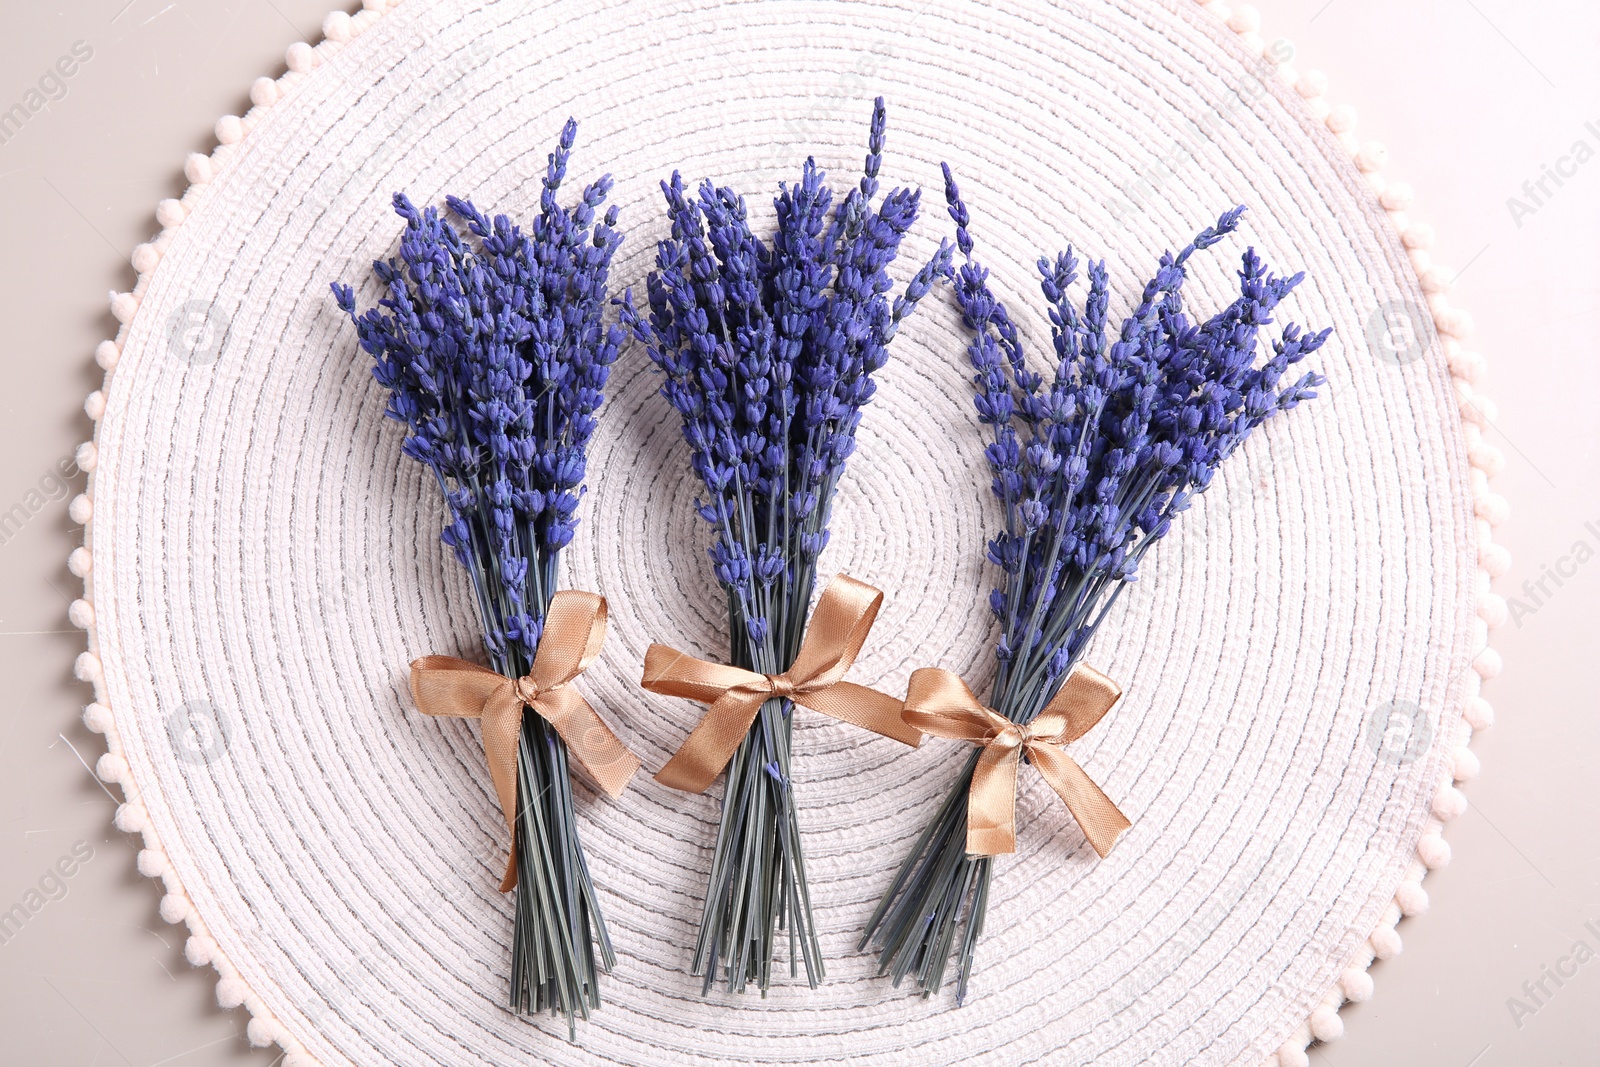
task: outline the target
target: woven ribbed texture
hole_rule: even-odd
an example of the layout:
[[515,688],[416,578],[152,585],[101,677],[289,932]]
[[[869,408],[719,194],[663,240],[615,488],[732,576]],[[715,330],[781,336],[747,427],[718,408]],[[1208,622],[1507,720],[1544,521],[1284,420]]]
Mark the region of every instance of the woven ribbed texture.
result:
[[[1355,160],[1313,86],[1298,93],[1265,62],[1248,13],[1230,29],[1199,8],[1129,0],[863,3],[562,0],[536,5],[448,1],[330,18],[324,45],[291,49],[285,78],[256,82],[251,114],[218,123],[218,153],[190,159],[191,193],[161,206],[165,235],[140,251],[141,285],[113,306],[128,327],[99,357],[113,374],[88,405],[98,424],[91,495],[73,505],[92,532],[73,564],[90,588],[74,619],[93,631],[80,671],[98,684],[89,722],[111,739],[101,772],[129,793],[118,823],[147,837],[140,870],[168,879],[164,917],[192,925],[189,958],[222,971],[219,1000],[252,1010],[251,1039],[280,1042],[300,1064],[1219,1064],[1302,1063],[1307,1038],[1336,1036],[1341,998],[1365,998],[1367,963],[1398,948],[1394,920],[1426,903],[1419,876],[1448,857],[1436,819],[1458,812],[1468,722],[1487,721],[1477,683],[1496,663],[1483,646],[1490,520],[1502,505],[1483,484],[1496,459],[1461,415],[1475,358],[1432,330],[1448,312],[1418,260],[1426,235],[1395,232],[1371,157]],[[1023,773],[1017,855],[1001,859],[969,1006],[896,992],[853,946],[889,876],[947,788],[962,750],[935,740],[917,751],[799,712],[795,765],[811,882],[830,975],[818,991],[779,981],[768,998],[705,996],[686,973],[715,826],[717,797],[673,793],[644,778],[615,804],[581,788],[582,831],[621,961],[600,1014],[568,1045],[562,1027],[505,1012],[511,899],[494,892],[507,842],[474,725],[418,715],[405,689],[404,665],[423,653],[475,655],[477,625],[459,567],[441,550],[439,493],[410,460],[327,283],[360,280],[397,239],[390,191],[430,204],[453,192],[518,216],[534,212],[545,155],[566,115],[580,119],[574,183],[610,170],[627,235],[612,276],[639,289],[664,229],[656,181],[675,168],[735,185],[770,219],[770,192],[812,152],[839,185],[858,175],[872,95],[890,103],[885,181],[928,186],[928,214],[908,242],[907,270],[950,229],[938,208],[938,161],[956,166],[981,249],[1037,353],[1048,346],[1030,263],[1068,241],[1109,263],[1119,311],[1167,249],[1237,201],[1250,205],[1241,239],[1199,257],[1186,291],[1195,310],[1224,305],[1244,243],[1307,278],[1280,316],[1336,331],[1314,362],[1330,378],[1323,397],[1258,432],[1150,560],[1089,655],[1127,694],[1074,754],[1135,823],[1102,862],[1038,777]],[[982,689],[991,671],[983,539],[994,524],[956,312],[938,295],[900,332],[841,491],[825,566],[874,583],[889,597],[853,678],[899,691],[914,667],[942,664]],[[616,370],[565,579],[610,598],[612,636],[584,691],[651,767],[662,765],[700,711],[635,688],[650,640],[717,658],[725,627],[678,429],[637,349]],[[1375,308],[1411,307],[1423,355],[1397,363],[1368,337]],[[1408,750],[1382,743],[1389,701],[1421,707]]]

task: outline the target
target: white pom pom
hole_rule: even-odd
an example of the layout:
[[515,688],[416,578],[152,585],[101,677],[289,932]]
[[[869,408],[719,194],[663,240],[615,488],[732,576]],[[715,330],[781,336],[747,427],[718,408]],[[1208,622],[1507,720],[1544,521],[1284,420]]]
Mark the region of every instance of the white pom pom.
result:
[[184,174],[191,184],[203,185],[209,183],[215,177],[215,170],[210,156],[204,153],[192,152],[186,158],[184,166]]
[[1475,331],[1475,320],[1469,311],[1458,307],[1451,307],[1445,315],[1436,316],[1436,325],[1440,332],[1449,337],[1464,340],[1471,337]]
[[342,44],[348,42],[351,38],[351,18],[347,12],[336,10],[327,15],[323,23],[322,30],[324,37],[331,41]]
[[1436,238],[1436,234],[1433,228],[1429,224],[1419,222],[1410,224],[1402,234],[1402,242],[1407,248],[1418,249],[1424,249],[1431,248]]
[[1327,127],[1336,134],[1342,134],[1354,130],[1357,120],[1357,115],[1353,105],[1343,104],[1332,109],[1325,120]]
[[104,734],[111,730],[113,722],[109,709],[96,701],[85,706],[83,714],[83,720],[86,728],[95,733]]
[[1491,423],[1497,422],[1500,414],[1498,406],[1491,398],[1479,392],[1476,398],[1476,404],[1484,419]]
[[[84,494],[78,494],[69,505],[68,513],[73,522],[81,525],[89,523],[93,516],[93,505],[90,497]],[[103,412],[103,405],[100,410]]]
[[308,44],[302,41],[291,44],[286,51],[286,65],[289,70],[299,73],[308,73],[316,66],[316,55],[314,49]]
[[85,442],[76,449],[74,455],[74,461],[79,468],[85,472],[92,471],[97,464],[97,449],[93,442]]
[[1478,606],[1478,614],[1490,628],[1497,628],[1506,622],[1508,615],[1508,608],[1505,598],[1495,594],[1489,594],[1481,599]]
[[1324,1005],[1313,1012],[1309,1019],[1310,1032],[1317,1040],[1325,1042],[1335,1040],[1344,1034],[1344,1026],[1337,1009]]
[[249,95],[253,104],[260,107],[268,108],[274,105],[279,99],[279,88],[274,78],[263,76],[256,79],[252,84]]
[[110,371],[116,367],[120,356],[120,350],[114,341],[107,340],[99,342],[95,350],[95,361],[103,370]]
[[92,569],[92,555],[87,548],[80,546],[72,551],[68,558],[67,563],[69,571],[79,578],[86,578]]
[[165,228],[171,229],[180,226],[187,216],[187,210],[179,200],[170,198],[159,201],[156,211],[156,218],[158,223]]
[[216,138],[220,144],[227,145],[238,144],[244,137],[244,127],[239,117],[234,115],[225,115],[217,120],[214,131]]
[[1476,754],[1466,747],[1461,747],[1455,754],[1453,773],[1455,780],[1460,782],[1469,781],[1476,777],[1481,769],[1481,763]]
[[140,874],[152,878],[158,878],[165,874],[168,869],[168,861],[165,853],[158,850],[148,849],[142,849],[136,856],[136,866]]
[[1503,659],[1497,651],[1491,648],[1484,648],[1473,661],[1472,666],[1483,680],[1490,680],[1498,676],[1503,671]]
[[1306,1049],[1306,1042],[1292,1039],[1279,1048],[1277,1054],[1281,1067],[1309,1067],[1310,1061]]
[[93,606],[87,600],[77,599],[70,604],[67,613],[69,622],[77,628],[87,630],[94,625],[95,616]]
[[1444,822],[1448,822],[1458,817],[1467,810],[1468,801],[1464,793],[1452,786],[1447,785],[1440,788],[1434,797],[1431,809],[1436,818]]
[[280,1026],[275,1019],[268,1015],[253,1017],[247,1026],[247,1037],[251,1045],[257,1047],[266,1047],[277,1041],[282,1031]]
[[84,407],[85,412],[91,420],[97,421],[103,416],[105,408],[105,399],[102,391],[96,390],[88,395],[85,400]]
[[1428,910],[1429,900],[1427,892],[1419,882],[1409,881],[1401,883],[1396,892],[1395,901],[1404,916],[1414,916],[1422,914]]
[[1480,551],[1480,563],[1485,571],[1493,578],[1499,578],[1506,573],[1510,566],[1511,558],[1509,551],[1504,545],[1490,544]]
[[1414,200],[1414,193],[1412,188],[1409,184],[1402,182],[1394,182],[1389,184],[1380,198],[1380,202],[1385,209],[1394,212],[1402,212],[1409,209]]
[[1452,375],[1458,379],[1466,379],[1474,385],[1478,384],[1467,371],[1469,362],[1465,351],[1461,343],[1454,338],[1446,336],[1442,338],[1442,343],[1446,361],[1451,370]]
[[[1425,294],[1433,295],[1446,293],[1450,290],[1452,280],[1456,273],[1453,269],[1435,264],[1430,259],[1428,267],[1418,267],[1419,284]],[[1416,260],[1426,255],[1421,249],[1412,252],[1413,265],[1416,266]]]
[[214,940],[208,936],[196,935],[188,938],[185,947],[185,957],[191,965],[198,967],[209,965],[215,957],[217,950],[217,946]]
[[1248,5],[1242,5],[1233,11],[1227,22],[1228,26],[1238,34],[1252,33],[1259,30],[1261,22],[1260,12],[1255,7]]
[[90,682],[97,681],[102,675],[102,667],[97,656],[90,652],[83,652],[78,655],[74,662],[74,675],[79,681]]
[[1373,142],[1364,143],[1356,154],[1355,159],[1358,169],[1365,173],[1381,170],[1387,163],[1388,155],[1386,147],[1380,142]]
[[1494,445],[1484,442],[1469,451],[1469,460],[1473,466],[1484,471],[1490,477],[1494,477],[1503,471],[1505,464],[1504,453]]
[[1328,80],[1326,74],[1322,71],[1313,69],[1305,71],[1296,83],[1296,90],[1302,97],[1309,98],[1320,97],[1326,94],[1328,86]]
[[162,897],[159,908],[160,915],[165,922],[175,925],[183,922],[188,916],[190,912],[190,904],[186,897],[176,894],[168,893]]
[[1465,718],[1474,730],[1483,730],[1492,727],[1494,723],[1494,713],[1492,705],[1479,695],[1468,700],[1465,710]]
[[1342,974],[1339,983],[1341,990],[1346,998],[1353,1002],[1364,1002],[1370,998],[1374,990],[1373,980],[1365,968],[1351,967]]
[[127,762],[121,755],[113,753],[105,753],[97,760],[95,769],[97,775],[102,781],[119,784],[127,779],[129,771]]
[[1432,258],[1426,250],[1418,248],[1408,250],[1407,255],[1414,271],[1420,276],[1432,270],[1433,266]]
[[118,829],[128,833],[142,833],[148,824],[148,814],[142,805],[136,802],[129,802],[119,806],[114,817],[114,824]]
[[1391,926],[1383,926],[1373,932],[1368,940],[1375,957],[1381,960],[1392,959],[1402,951],[1402,942],[1396,930]]
[[248,993],[247,987],[243,980],[231,977],[219,980],[217,984],[216,995],[219,1006],[226,1009],[233,1009],[242,1005]]
[[139,297],[132,293],[111,293],[110,298],[110,308],[113,315],[119,322],[126,323],[132,320],[138,310],[140,302]]
[[1453,854],[1447,841],[1439,833],[1430,833],[1423,836],[1419,841],[1417,850],[1419,859],[1431,870],[1440,869],[1448,865]]
[[130,263],[139,274],[146,274],[154,270],[159,263],[161,256],[160,250],[150,243],[142,243],[134,248],[130,256]]
[[1509,504],[1503,496],[1491,493],[1485,495],[1474,503],[1477,514],[1489,522],[1491,526],[1500,526],[1509,516]]

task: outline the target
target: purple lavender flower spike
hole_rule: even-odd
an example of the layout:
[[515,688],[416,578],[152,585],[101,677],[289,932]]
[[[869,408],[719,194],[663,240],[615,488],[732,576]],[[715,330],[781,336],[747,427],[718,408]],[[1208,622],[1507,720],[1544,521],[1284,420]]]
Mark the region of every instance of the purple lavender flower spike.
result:
[[[504,215],[488,216],[466,199],[446,197],[449,218],[430,205],[419,210],[403,193],[394,195],[394,210],[405,223],[397,257],[373,263],[382,292],[376,306],[360,312],[351,286],[333,284],[336,301],[354,323],[361,346],[374,358],[373,376],[389,393],[386,414],[407,426],[403,452],[428,468],[443,492],[449,515],[441,537],[470,576],[487,654],[496,672],[517,679],[528,673],[542,633],[545,613],[557,586],[559,554],[574,536],[586,472],[586,453],[612,365],[626,334],[619,325],[604,326],[610,262],[621,240],[614,207],[597,218],[612,184],[608,175],[587,186],[570,209],[558,199],[578,127],[568,119],[544,175],[538,212],[528,234]],[[539,716],[524,716],[520,747],[517,891],[510,999],[515,1011],[557,1011],[572,1023],[599,1004],[597,970],[610,970],[614,957],[577,835],[565,745]]]
[[[742,197],[707,181],[691,196],[678,173],[661,183],[672,233],[658,244],[656,267],[647,280],[648,310],[636,309],[630,292],[621,301],[621,316],[662,374],[661,394],[680,417],[693,468],[705,488],[695,507],[715,533],[710,562],[729,599],[733,662],[773,675],[788,668],[800,646],[838,482],[854,450],[856,431],[898,329],[950,268],[953,249],[945,243],[895,297],[889,270],[920,209],[919,193],[899,188],[877,197],[887,121],[882,99],[874,107],[863,177],[838,200],[812,159],[805,162],[798,181],[778,188],[775,230],[766,241],[751,231]],[[801,961],[813,986],[824,972],[806,887],[789,774],[790,719],[787,700],[769,701],[727,771],[720,835],[692,968],[709,989],[721,970],[732,990],[768,986],[778,928],[789,930],[791,974]],[[766,879],[782,887],[776,896],[751,890]]]
[[[1251,248],[1242,255],[1239,297],[1204,323],[1191,323],[1181,300],[1188,260],[1236,231],[1245,209],[1231,208],[1175,255],[1167,252],[1113,339],[1107,333],[1109,282],[1103,261],[1087,265],[1088,289],[1081,311],[1071,302],[1080,264],[1071,249],[1037,262],[1051,326],[1055,365],[1049,377],[1029,369],[1014,323],[989,286],[989,272],[974,258],[969,213],[950,167],[944,166],[946,202],[963,258],[952,289],[971,337],[967,346],[993,491],[1002,504],[1004,521],[986,548],[1001,577],[988,600],[1001,628],[995,651],[998,670],[988,704],[1017,723],[1030,723],[1058,692],[1123,588],[1137,579],[1143,557],[1210,483],[1220,464],[1265,420],[1315,396],[1322,376],[1309,371],[1283,386],[1288,370],[1323,345],[1331,331],[1309,333],[1285,324],[1265,363],[1256,364],[1261,330],[1303,275],[1274,276]],[[924,995],[940,989],[951,945],[956,946],[958,1003],[965,995],[988,893],[992,859],[964,855],[966,802],[974,761],[969,761],[923,842],[907,859],[870,922],[861,946],[878,939],[880,971],[898,981],[913,972]],[[966,931],[957,943],[954,929],[965,915]]]

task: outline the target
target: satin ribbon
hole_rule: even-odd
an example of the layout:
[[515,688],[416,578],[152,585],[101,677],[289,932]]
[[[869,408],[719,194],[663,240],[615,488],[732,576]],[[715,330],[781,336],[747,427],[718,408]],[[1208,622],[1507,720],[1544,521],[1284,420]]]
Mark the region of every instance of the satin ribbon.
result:
[[552,597],[530,673],[516,680],[477,664],[449,656],[425,656],[411,663],[410,688],[420,710],[429,715],[481,719],[483,743],[493,782],[511,835],[511,854],[500,891],[512,889],[517,881],[516,826],[519,736],[525,706],[546,720],[566,744],[571,756],[584,766],[603,790],[614,799],[623,791],[640,765],[582,696],[568,684],[591,665],[598,655],[606,634],[607,609],[604,598],[587,592],[561,591]]
[[910,678],[904,710],[904,720],[930,735],[973,742],[983,748],[973,774],[968,801],[967,853],[986,856],[1015,852],[1015,810],[1017,771],[1023,753],[1058,794],[1100,857],[1105,857],[1130,822],[1062,747],[1084,736],[1118,700],[1122,692],[1114,681],[1089,667],[1079,665],[1036,719],[1027,724],[1017,724],[982,704],[956,674],[937,668],[918,669]]
[[921,734],[901,718],[901,702],[879,691],[841,680],[856,659],[882,603],[881,591],[841,574],[826,587],[813,612],[802,645],[791,667],[781,674],[767,675],[733,666],[704,661],[655,643],[648,648],[641,685],[653,693],[696,700],[711,705],[694,730],[656,777],[664,785],[690,793],[706,790],[734,755],[767,699],[781,698],[916,747]]

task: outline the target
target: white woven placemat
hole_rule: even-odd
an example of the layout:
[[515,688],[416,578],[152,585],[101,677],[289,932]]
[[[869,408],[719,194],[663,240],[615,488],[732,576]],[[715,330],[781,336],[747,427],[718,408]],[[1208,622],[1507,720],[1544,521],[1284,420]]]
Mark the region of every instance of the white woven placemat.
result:
[[[1465,802],[1450,782],[1476,767],[1465,742],[1489,717],[1477,686],[1498,667],[1484,630],[1504,612],[1487,579],[1505,564],[1488,531],[1505,506],[1486,489],[1499,458],[1478,433],[1480,366],[1404,202],[1320,91],[1257,34],[1253,12],[1146,0],[668,1],[378,2],[329,19],[323,44],[291,48],[287,75],[257,81],[250,113],[218,122],[218,150],[189,160],[190,192],[161,206],[162,235],[137,253],[138,289],[112,301],[124,331],[98,351],[109,381],[90,398],[92,490],[72,506],[90,535],[72,561],[88,588],[72,615],[91,635],[78,669],[98,687],[87,721],[109,738],[101,773],[127,791],[118,825],[145,834],[140,870],[166,879],[165,918],[191,925],[190,960],[219,969],[219,1000],[251,1010],[251,1040],[284,1045],[288,1066],[389,1064],[1304,1064],[1308,1040],[1337,1036],[1341,1001],[1370,994],[1369,963],[1399,949],[1395,921],[1425,906],[1422,873],[1449,858],[1438,830]],[[1323,397],[1260,431],[1164,545],[1097,639],[1091,657],[1128,695],[1075,752],[1135,825],[1102,862],[1040,781],[1024,776],[1019,854],[1001,861],[969,1006],[897,992],[853,946],[878,895],[948,784],[960,752],[938,741],[915,752],[801,713],[794,766],[829,980],[817,991],[781,981],[768,998],[703,995],[687,970],[717,805],[643,780],[615,804],[582,790],[582,830],[621,960],[601,1012],[568,1044],[561,1026],[504,1011],[511,899],[494,892],[506,842],[474,725],[419,716],[404,689],[405,664],[420,653],[475,654],[477,628],[459,569],[440,549],[438,492],[410,460],[327,283],[360,280],[398,236],[388,194],[472,196],[482,207],[527,215],[561,119],[579,117],[574,182],[610,170],[627,235],[613,279],[639,287],[664,227],[656,182],[674,168],[736,185],[765,219],[775,186],[813,152],[840,186],[858,175],[872,95],[891,106],[885,179],[929,189],[901,276],[950,229],[938,207],[938,161],[957,167],[982,251],[1038,353],[1047,344],[1030,263],[1067,242],[1108,261],[1122,308],[1161,254],[1236,201],[1250,205],[1243,237],[1202,257],[1188,289],[1194,308],[1221,307],[1246,242],[1280,269],[1308,272],[1282,317],[1336,330],[1314,362],[1330,378]],[[897,690],[916,666],[944,665],[985,683],[991,642],[982,543],[993,525],[957,314],[937,297],[900,333],[843,487],[826,564],[882,587],[890,598],[854,677]],[[617,367],[566,577],[611,599],[612,635],[585,691],[653,768],[681,741],[699,709],[636,689],[644,647],[655,638],[715,657],[725,638],[678,429],[639,350]]]

